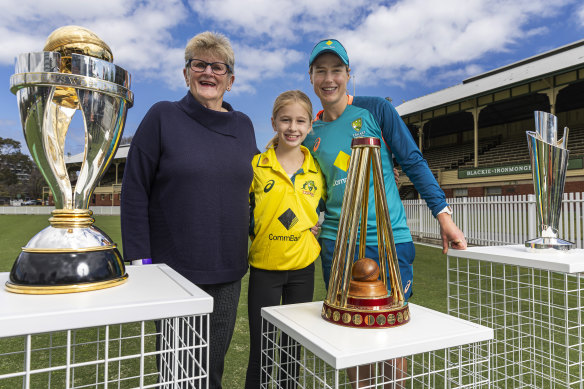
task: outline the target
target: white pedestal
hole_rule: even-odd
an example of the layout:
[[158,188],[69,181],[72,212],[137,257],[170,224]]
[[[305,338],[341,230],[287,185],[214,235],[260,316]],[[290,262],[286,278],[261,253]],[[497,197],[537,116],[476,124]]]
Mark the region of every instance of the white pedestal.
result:
[[[322,302],[308,303],[262,308],[263,332],[262,369],[265,373],[262,378],[262,388],[286,387],[286,378],[296,384],[298,388],[351,388],[354,381],[382,388],[384,384],[400,384],[405,388],[431,387],[466,388],[487,388],[489,384],[489,341],[493,336],[493,331],[489,328],[452,317],[414,304],[410,304],[411,322],[399,327],[384,329],[359,329],[340,326],[327,322],[320,317]],[[363,374],[354,378],[347,376],[344,369],[364,365],[369,367],[372,381],[363,382]]]
[[530,252],[522,245],[509,246],[473,247],[466,250],[448,250],[448,311],[451,315],[493,328],[495,332],[492,353],[492,381],[495,388],[582,388],[584,384],[584,352],[583,348],[584,322],[584,281],[580,272],[584,272],[584,250]]
[[213,299],[166,265],[127,266],[129,277],[126,283],[112,288],[88,292],[56,295],[23,295],[5,292],[3,286],[8,279],[8,273],[0,273],[0,387],[29,388],[58,387],[70,388],[93,387],[133,387],[150,388],[187,382],[199,387],[207,387],[207,375],[209,316],[213,308]]

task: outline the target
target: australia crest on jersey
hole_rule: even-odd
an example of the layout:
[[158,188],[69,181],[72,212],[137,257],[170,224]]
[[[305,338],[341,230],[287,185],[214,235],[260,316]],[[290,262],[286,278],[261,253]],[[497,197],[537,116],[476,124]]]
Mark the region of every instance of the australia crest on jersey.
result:
[[305,182],[302,187],[302,193],[309,196],[314,197],[314,193],[317,189],[317,188],[313,180],[308,180],[310,181],[305,181]]
[[355,120],[351,123],[353,129],[358,132],[359,131],[361,130],[362,124],[362,118],[359,118]]

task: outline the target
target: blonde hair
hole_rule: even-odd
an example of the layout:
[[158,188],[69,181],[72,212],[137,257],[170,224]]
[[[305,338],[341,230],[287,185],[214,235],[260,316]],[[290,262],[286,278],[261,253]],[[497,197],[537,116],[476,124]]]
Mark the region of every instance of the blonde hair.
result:
[[185,48],[185,63],[198,54],[213,54],[223,59],[224,62],[230,66],[232,73],[234,70],[234,65],[235,61],[234,57],[234,53],[229,40],[226,36],[220,33],[207,31],[198,34],[189,40]]
[[[309,98],[306,94],[299,90],[291,90],[282,93],[277,97],[274,103],[272,113],[272,118],[275,119],[278,113],[283,107],[294,103],[298,103],[305,109],[308,114],[308,120],[312,122],[313,112],[312,104]],[[276,134],[268,143],[266,146],[266,150],[272,147],[277,147],[278,143],[278,134]]]

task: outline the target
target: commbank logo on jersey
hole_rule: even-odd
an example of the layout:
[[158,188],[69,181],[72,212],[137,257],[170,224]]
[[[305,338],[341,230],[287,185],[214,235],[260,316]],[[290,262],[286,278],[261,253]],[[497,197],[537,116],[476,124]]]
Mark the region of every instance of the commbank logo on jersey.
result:
[[351,123],[353,129],[357,132],[361,130],[362,124],[362,118],[358,118],[360,119],[357,119]]
[[299,221],[297,217],[291,209],[289,207],[283,214],[278,217],[278,219],[287,230],[291,228]]
[[313,180],[305,181],[302,187],[302,193],[314,197],[314,193],[317,189],[317,188]]

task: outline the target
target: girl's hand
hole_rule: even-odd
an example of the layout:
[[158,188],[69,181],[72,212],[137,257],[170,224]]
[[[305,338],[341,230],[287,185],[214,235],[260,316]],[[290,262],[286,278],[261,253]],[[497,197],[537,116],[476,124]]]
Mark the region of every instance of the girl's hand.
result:
[[315,237],[318,237],[319,231],[320,233],[320,228],[321,228],[319,223],[318,222],[315,226],[311,227],[311,231]]

